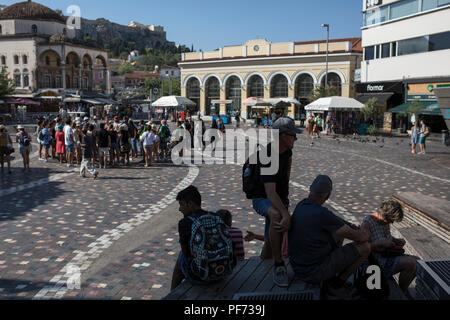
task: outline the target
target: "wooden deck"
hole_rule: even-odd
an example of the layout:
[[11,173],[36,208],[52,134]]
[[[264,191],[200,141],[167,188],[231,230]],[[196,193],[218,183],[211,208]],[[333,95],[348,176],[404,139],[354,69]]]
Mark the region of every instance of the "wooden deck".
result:
[[258,257],[253,257],[251,259],[239,262],[232,274],[223,281],[214,285],[204,286],[192,286],[189,282],[185,281],[162,300],[233,300],[236,294],[259,293],[277,293],[277,294],[298,292],[306,290],[314,290],[314,298],[318,299],[320,294],[320,288],[317,286],[313,286],[296,279],[293,271],[288,262],[287,263],[288,275],[290,280],[290,284],[288,288],[281,288],[273,284],[273,268],[274,270],[273,260],[263,260]]

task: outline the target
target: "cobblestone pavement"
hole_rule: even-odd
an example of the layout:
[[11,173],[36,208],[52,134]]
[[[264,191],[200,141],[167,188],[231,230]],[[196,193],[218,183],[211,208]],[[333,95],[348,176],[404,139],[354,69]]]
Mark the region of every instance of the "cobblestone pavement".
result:
[[[16,162],[12,176],[4,175],[0,177],[0,281],[0,298],[11,299],[32,299],[44,288],[52,285],[51,280],[78,254],[89,250],[89,245],[111,230],[125,223],[162,199],[186,178],[189,168],[163,165],[148,169],[139,164],[115,169],[101,170],[99,180],[81,179],[74,171],[55,163],[45,163],[32,159],[32,174],[25,174],[20,171],[21,162]],[[295,148],[290,192],[291,209],[308,194],[304,191],[318,174],[329,174],[334,182],[334,191],[330,208],[343,207],[346,211],[345,217],[361,221],[364,216],[371,213],[383,199],[391,197],[397,191],[414,191],[445,199],[450,199],[450,149],[431,141],[429,147],[429,154],[425,156],[411,155],[407,139],[389,138],[375,142],[362,142],[353,139],[326,137],[316,141],[312,147],[306,136],[301,134]],[[105,257],[98,257],[109,261],[106,265],[82,281],[80,290],[70,290],[62,296],[66,299],[160,299],[169,293],[172,272],[179,250],[177,225],[182,213],[168,215],[167,227],[156,235],[109,260]],[[263,233],[264,220],[253,212],[250,201],[246,199],[241,190],[241,166],[230,164],[200,165],[194,183],[201,191],[203,198],[203,207],[209,210],[228,209],[234,214],[234,226],[242,230]],[[262,245],[257,241],[245,244],[246,257],[258,255]]]

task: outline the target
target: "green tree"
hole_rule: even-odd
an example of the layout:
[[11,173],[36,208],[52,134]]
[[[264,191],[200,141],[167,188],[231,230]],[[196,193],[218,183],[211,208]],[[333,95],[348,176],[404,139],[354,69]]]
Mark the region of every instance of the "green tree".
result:
[[330,87],[326,88],[322,86],[318,87],[315,87],[309,98],[310,101],[315,101],[321,98],[333,96],[338,96],[339,94],[338,90],[334,87]]
[[121,54],[120,52],[119,58],[123,60],[127,60],[129,55],[129,53],[127,52],[122,52]]
[[133,73],[134,71],[134,69],[132,65],[128,63],[125,64],[119,67],[118,72],[121,76],[122,75],[129,73]]
[[366,122],[367,121],[371,121],[374,126],[376,127],[377,125],[377,121],[380,116],[382,113],[382,106],[381,106],[377,104],[377,100],[376,98],[372,98],[367,101],[365,105],[361,110],[361,112]]
[[161,89],[161,79],[159,78],[149,78],[145,80],[145,85],[144,85],[147,92],[149,92],[155,88]]
[[8,74],[5,68],[3,67],[0,72],[0,99],[4,98],[4,97],[13,93],[15,87],[13,82],[12,80],[8,78]]

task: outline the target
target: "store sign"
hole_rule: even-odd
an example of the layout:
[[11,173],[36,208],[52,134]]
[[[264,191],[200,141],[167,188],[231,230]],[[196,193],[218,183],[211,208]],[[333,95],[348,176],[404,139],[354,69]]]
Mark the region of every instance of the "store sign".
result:
[[437,101],[437,100],[435,95],[408,95],[407,98],[408,101],[420,100],[421,101]]
[[379,83],[368,83],[358,84],[357,87],[357,92],[360,93],[380,93],[385,92],[402,93],[403,91],[403,83],[401,82],[383,82]]
[[369,8],[380,5],[382,4],[382,0],[367,0],[366,3],[366,8]]

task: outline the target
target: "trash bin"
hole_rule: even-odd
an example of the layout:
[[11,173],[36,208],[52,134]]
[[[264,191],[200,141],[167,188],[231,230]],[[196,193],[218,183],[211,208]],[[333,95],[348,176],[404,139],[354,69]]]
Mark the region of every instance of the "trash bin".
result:
[[449,146],[450,144],[450,140],[449,131],[447,130],[442,130],[442,143],[445,145]]

